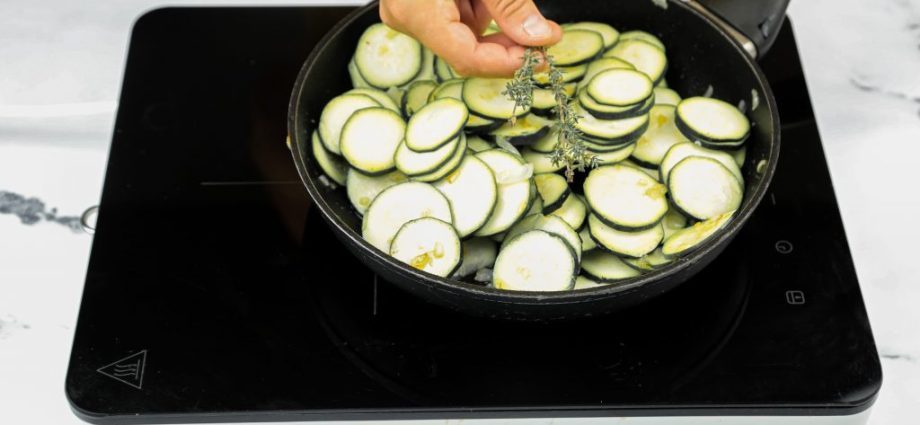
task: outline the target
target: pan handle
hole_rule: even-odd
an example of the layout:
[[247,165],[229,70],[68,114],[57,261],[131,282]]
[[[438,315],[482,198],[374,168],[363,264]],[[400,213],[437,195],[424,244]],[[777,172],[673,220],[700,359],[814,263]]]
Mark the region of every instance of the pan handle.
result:
[[740,44],[751,57],[756,59],[766,53],[772,45],[785,19],[785,13],[790,0],[764,0],[752,1],[730,0],[680,0],[684,3],[710,18]]

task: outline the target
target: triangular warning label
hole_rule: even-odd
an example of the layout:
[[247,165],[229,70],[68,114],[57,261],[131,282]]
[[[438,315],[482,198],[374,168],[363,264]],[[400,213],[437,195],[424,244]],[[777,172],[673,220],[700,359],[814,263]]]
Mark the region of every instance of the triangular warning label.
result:
[[138,389],[142,389],[144,371],[145,367],[147,350],[143,350],[135,353],[99,368],[97,372]]

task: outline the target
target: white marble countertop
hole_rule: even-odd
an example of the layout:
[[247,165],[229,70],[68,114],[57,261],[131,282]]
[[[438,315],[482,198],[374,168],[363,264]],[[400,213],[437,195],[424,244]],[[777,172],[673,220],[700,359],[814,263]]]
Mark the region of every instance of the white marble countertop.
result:
[[[131,25],[136,16],[162,3],[155,0],[5,0],[0,3],[0,424],[50,424],[81,423],[71,412],[64,396],[64,378],[92,237],[74,229],[75,219],[85,208],[98,203]],[[794,0],[790,9],[840,206],[884,368],[884,385],[869,422],[873,424],[916,424],[915,412],[920,403],[920,302],[920,263],[917,259],[920,226],[913,225],[920,213],[920,198],[912,184],[920,150],[920,0],[881,0],[870,2],[858,0]],[[173,2],[180,4],[222,4],[244,2],[228,1]],[[305,4],[311,1],[273,1],[244,3]]]

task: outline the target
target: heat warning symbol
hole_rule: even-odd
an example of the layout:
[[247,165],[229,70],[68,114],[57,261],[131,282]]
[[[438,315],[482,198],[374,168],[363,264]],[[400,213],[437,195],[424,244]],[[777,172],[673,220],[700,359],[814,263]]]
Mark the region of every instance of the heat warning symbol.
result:
[[138,389],[142,389],[144,371],[146,360],[147,350],[143,350],[101,367],[97,371],[97,372]]

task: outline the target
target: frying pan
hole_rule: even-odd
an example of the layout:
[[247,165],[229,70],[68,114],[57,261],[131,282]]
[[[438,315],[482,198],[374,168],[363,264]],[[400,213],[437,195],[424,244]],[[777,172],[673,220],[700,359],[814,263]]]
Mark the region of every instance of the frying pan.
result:
[[[747,143],[747,160],[742,168],[746,186],[745,199],[732,221],[692,252],[655,271],[608,286],[564,292],[536,292],[508,291],[442,278],[411,268],[370,245],[361,236],[361,220],[352,207],[343,188],[336,188],[319,180],[322,172],[310,151],[310,132],[316,128],[322,108],[333,97],[351,88],[346,67],[361,34],[370,25],[379,21],[377,1],[358,9],[338,23],[317,45],[304,64],[295,83],[289,107],[288,125],[294,162],[308,193],[338,239],[365,264],[385,280],[413,294],[445,307],[478,316],[517,320],[553,320],[592,316],[632,306],[673,289],[700,271],[722,252],[748,220],[764,196],[775,170],[779,154],[780,126],[776,103],[768,83],[756,61],[771,45],[782,23],[788,0],[761,1],[721,0],[706,1],[706,6],[694,0],[670,0],[664,8],[649,0],[561,0],[538,2],[538,6],[547,17],[561,23],[590,20],[608,23],[621,31],[640,29],[653,33],[666,43],[669,67],[666,77],[670,86],[686,97],[708,94],[733,104],[745,102],[753,128]],[[346,285],[350,282],[322,282],[326,284]]]

